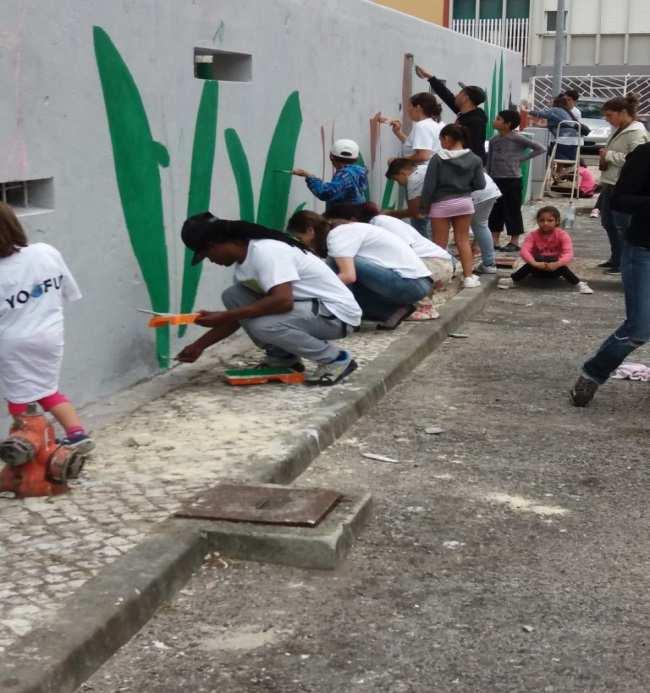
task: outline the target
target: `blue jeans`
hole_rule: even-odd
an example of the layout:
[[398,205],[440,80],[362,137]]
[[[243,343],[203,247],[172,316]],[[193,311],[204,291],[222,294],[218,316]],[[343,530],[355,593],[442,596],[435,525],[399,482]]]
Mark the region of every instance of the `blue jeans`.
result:
[[471,228],[474,234],[474,237],[480,248],[482,259],[482,263],[484,267],[494,266],[496,261],[493,238],[488,225],[488,220],[497,198],[493,198],[482,202],[475,205],[475,211],[471,221]]
[[363,318],[368,320],[383,321],[387,320],[398,308],[416,303],[425,297],[431,292],[433,284],[430,277],[418,278],[405,278],[398,274],[395,270],[382,267],[363,258],[355,257],[354,262],[357,279],[355,283],[349,286],[363,312]]
[[613,189],[612,187],[605,187],[601,193],[599,200],[599,206],[601,213],[601,223],[607,234],[611,250],[610,261],[614,267],[619,267],[621,263],[621,254],[623,246],[623,239],[625,232],[630,225],[631,216],[612,210],[610,202]]
[[631,245],[624,241],[621,264],[622,278],[625,295],[626,319],[623,323],[601,346],[595,355],[586,362],[583,367],[584,376],[602,385],[629,354],[650,340],[650,249]]

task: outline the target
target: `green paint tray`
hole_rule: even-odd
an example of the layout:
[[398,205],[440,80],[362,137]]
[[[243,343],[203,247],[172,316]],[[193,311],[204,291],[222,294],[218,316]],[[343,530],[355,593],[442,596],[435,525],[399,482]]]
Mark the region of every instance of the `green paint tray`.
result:
[[287,368],[268,368],[256,369],[229,369],[224,372],[224,376],[227,382],[232,385],[252,385],[265,384],[271,382],[281,382],[287,384],[299,384],[304,383],[304,374]]

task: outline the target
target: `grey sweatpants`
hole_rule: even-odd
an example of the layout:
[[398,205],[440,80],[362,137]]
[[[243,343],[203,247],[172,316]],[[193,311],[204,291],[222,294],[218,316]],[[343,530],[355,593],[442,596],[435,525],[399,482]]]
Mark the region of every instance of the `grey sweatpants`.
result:
[[[347,329],[345,324],[334,316],[319,314],[325,312],[322,307],[314,307],[314,301],[296,301],[292,310],[286,313],[263,316],[242,321],[241,325],[255,344],[266,352],[272,361],[279,364],[283,362],[292,363],[299,357],[320,363],[327,363],[336,359],[341,349],[327,340],[345,337]],[[249,305],[259,300],[261,296],[241,284],[235,284],[223,292],[222,301],[228,310]]]

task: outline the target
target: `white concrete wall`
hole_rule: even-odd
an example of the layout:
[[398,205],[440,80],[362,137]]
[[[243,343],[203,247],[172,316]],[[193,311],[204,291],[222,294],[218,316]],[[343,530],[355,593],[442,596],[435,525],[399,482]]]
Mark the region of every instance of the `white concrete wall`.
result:
[[[194,123],[203,81],[193,78],[193,47],[200,46],[253,53],[253,82],[220,84],[217,151],[214,167],[211,210],[224,218],[239,216],[235,184],[224,146],[223,129],[236,127],[248,153],[256,196],[259,190],[267,149],[280,110],[291,91],[299,90],[303,121],[295,164],[319,172],[322,167],[320,130],[357,139],[369,159],[369,117],[376,111],[400,115],[403,55],[408,52],[454,86],[459,79],[489,87],[494,65],[503,53],[505,69],[504,96],[520,93],[520,66],[518,56],[362,0],[237,0],[83,0],[3,0],[0,4],[0,83],[4,97],[0,115],[0,181],[54,177],[55,210],[25,219],[32,240],[50,242],[62,251],[83,289],[85,300],[68,308],[66,354],[61,388],[81,404],[112,392],[156,372],[153,333],[134,309],[149,306],[148,296],[129,242],[118,192],[106,114],[93,48],[93,25],[104,29],[116,45],[139,87],[154,138],[167,146],[172,164],[160,170],[169,258],[172,308],[179,305],[183,248],[177,233],[185,216]],[[229,283],[228,271],[210,266],[204,269],[197,307],[218,307],[221,290]],[[294,179],[288,213],[303,200],[312,208],[312,199],[301,179]],[[382,174],[386,159],[397,152],[396,141],[388,131],[382,136]],[[417,90],[427,85],[413,81]]]

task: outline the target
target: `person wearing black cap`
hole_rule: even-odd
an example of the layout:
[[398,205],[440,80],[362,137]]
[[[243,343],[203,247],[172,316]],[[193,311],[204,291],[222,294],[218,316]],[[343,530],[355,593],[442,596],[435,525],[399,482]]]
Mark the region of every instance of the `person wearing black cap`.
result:
[[351,355],[328,341],[346,337],[361,321],[361,310],[353,295],[330,268],[296,239],[282,232],[244,221],[221,220],[206,212],[186,219],[181,234],[184,244],[194,252],[193,265],[207,258],[210,262],[228,267],[234,266],[234,284],[223,292],[222,300],[226,310],[213,312],[201,311],[196,323],[211,330],[178,353],[177,360],[188,363],[196,361],[206,348],[224,339],[243,327],[254,343],[267,353],[259,368],[288,367],[300,372],[305,370],[302,358],[314,361],[318,368],[304,380],[309,385],[334,385],[358,367]]
[[459,82],[461,90],[455,95],[447,88],[444,81],[437,78],[420,66],[415,66],[417,76],[428,81],[432,89],[440,98],[457,116],[456,123],[468,129],[468,148],[480,158],[485,165],[487,158],[485,147],[487,120],[487,115],[479,106],[486,101],[486,91],[479,86],[469,85]]

